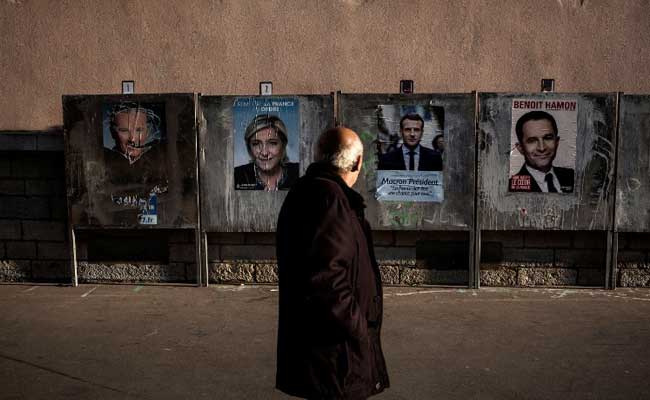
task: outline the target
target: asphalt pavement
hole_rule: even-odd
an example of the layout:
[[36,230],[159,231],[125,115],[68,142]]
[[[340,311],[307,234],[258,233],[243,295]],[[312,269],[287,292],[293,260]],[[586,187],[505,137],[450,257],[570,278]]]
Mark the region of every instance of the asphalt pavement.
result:
[[[76,287],[1,285],[0,290],[0,399],[291,399],[274,389],[278,291],[276,286],[211,286],[206,289],[186,286],[85,285]],[[512,288],[475,290],[433,287],[390,287],[385,289],[385,318],[383,344],[392,386],[375,400],[406,399],[650,399],[650,289],[522,289]]]

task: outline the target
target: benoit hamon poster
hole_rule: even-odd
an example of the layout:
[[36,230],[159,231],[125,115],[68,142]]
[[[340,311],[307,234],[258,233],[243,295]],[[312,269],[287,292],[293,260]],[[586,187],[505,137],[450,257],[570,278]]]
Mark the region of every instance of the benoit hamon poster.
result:
[[509,182],[508,191],[513,192],[570,193],[574,192],[574,177],[576,153],[577,115],[577,100],[564,100],[514,99],[512,103],[512,118]]

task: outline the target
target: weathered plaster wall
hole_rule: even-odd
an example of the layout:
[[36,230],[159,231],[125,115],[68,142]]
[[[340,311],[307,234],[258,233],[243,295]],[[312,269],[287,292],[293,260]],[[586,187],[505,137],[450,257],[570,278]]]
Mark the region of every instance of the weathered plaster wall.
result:
[[119,93],[121,80],[135,79],[137,92],[201,92],[207,94],[256,94],[260,80],[273,80],[275,93],[382,92],[397,92],[399,79],[415,79],[417,92],[517,91],[538,91],[541,77],[555,77],[557,91],[621,91],[637,93],[650,93],[650,48],[646,45],[650,27],[650,5],[644,0],[528,0],[480,1],[306,0],[224,0],[160,1],[138,0],[103,1],[25,0],[0,0],[0,130],[43,129],[61,124],[61,94]]

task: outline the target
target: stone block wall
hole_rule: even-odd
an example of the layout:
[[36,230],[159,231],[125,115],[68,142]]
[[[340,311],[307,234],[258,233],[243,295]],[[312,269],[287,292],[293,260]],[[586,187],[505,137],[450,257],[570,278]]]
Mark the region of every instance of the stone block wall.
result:
[[208,247],[208,278],[210,283],[277,283],[277,265],[275,261],[275,233],[209,233],[207,237]]
[[[480,278],[482,286],[531,287],[549,287],[572,286],[605,287],[606,232],[582,231],[514,231],[498,232],[484,231],[482,235],[482,249]],[[395,285],[468,285],[468,232],[377,231],[373,233],[375,242],[375,250],[379,263],[384,284]],[[277,271],[273,233],[210,233],[208,237],[209,278],[211,283],[277,283]],[[650,234],[621,234],[619,243],[618,286],[650,286]]]
[[97,282],[140,283],[197,283],[194,230],[165,230],[145,229],[137,231],[109,230],[99,231],[95,230],[77,231],[77,246],[78,278],[81,283]]
[[[383,284],[428,285],[468,285],[468,232],[375,231],[373,235],[376,254],[380,264]],[[208,238],[208,275],[211,283],[277,283],[277,265],[275,257],[275,233],[209,233]]]
[[606,240],[606,232],[587,231],[482,231],[480,280],[482,286],[592,286],[605,287]]
[[70,282],[70,272],[68,264],[69,252],[67,233],[67,209],[65,195],[65,177],[63,155],[62,151],[36,151],[36,142],[29,144],[22,144],[20,149],[15,149],[17,142],[4,139],[5,150],[0,149],[0,281],[66,282]]
[[617,277],[617,285],[621,287],[650,287],[650,233],[619,233],[618,248]]

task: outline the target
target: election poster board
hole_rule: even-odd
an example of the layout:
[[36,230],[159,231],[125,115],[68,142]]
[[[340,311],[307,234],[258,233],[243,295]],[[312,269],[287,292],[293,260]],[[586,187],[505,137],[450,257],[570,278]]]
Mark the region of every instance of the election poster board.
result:
[[473,225],[476,130],[475,132],[475,95],[470,93],[436,94],[342,94],[338,95],[339,122],[358,133],[364,145],[363,167],[354,188],[363,195],[367,205],[366,216],[374,230],[446,230],[469,231]]
[[195,103],[193,94],[154,94],[150,95],[110,95],[64,96],[63,100],[66,147],[67,180],[71,222],[74,228],[95,227],[136,228],[194,228],[198,220],[198,187],[196,165]]
[[576,153],[576,143],[578,104],[577,99],[555,99],[517,98],[512,100],[512,121],[510,135],[510,166],[508,191],[513,192],[549,193],[570,194],[574,192]]
[[265,191],[288,190],[298,178],[299,172],[299,140],[300,122],[299,99],[295,97],[242,97],[234,100],[233,108],[234,166],[234,182],[236,190],[261,190]]
[[444,200],[443,179],[444,127],[444,107],[432,106],[426,103],[419,105],[401,105],[393,104],[377,106],[377,167],[376,200],[381,201],[441,202]]
[[205,232],[275,232],[279,211],[289,190],[314,159],[314,145],[320,134],[334,125],[334,95],[288,95],[268,96],[200,96],[198,113],[199,135],[199,166],[201,185],[201,229]]
[[[612,223],[613,185],[615,159],[617,95],[613,93],[553,93],[479,93],[479,155],[478,176],[479,222],[482,230],[607,230]],[[518,122],[520,126],[521,142],[517,133]]]

